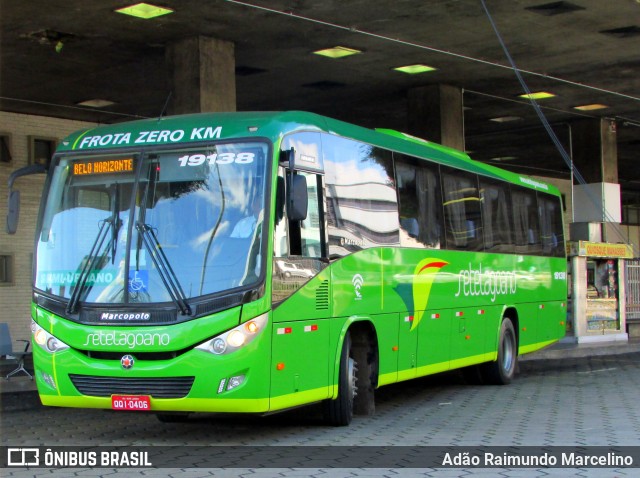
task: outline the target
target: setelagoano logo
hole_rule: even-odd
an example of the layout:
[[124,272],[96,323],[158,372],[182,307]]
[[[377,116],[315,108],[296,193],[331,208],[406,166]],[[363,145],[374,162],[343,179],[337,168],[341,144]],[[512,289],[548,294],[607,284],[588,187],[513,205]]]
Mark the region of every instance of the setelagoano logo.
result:
[[486,296],[490,297],[491,302],[495,302],[497,296],[502,295],[517,294],[517,276],[514,271],[484,270],[481,262],[476,270],[470,263],[468,269],[464,269],[459,272],[458,290],[454,297],[465,296]]
[[84,346],[103,346],[126,347],[132,349],[138,346],[167,346],[170,342],[170,338],[169,334],[149,333],[139,333],[117,332],[113,331],[107,332],[100,332],[88,334]]

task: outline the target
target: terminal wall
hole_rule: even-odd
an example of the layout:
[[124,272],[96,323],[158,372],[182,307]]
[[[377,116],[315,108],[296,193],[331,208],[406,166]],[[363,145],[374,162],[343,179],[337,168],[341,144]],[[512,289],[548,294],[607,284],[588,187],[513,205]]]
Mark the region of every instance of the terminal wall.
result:
[[10,172],[29,164],[29,137],[55,138],[59,141],[73,131],[94,126],[96,124],[34,115],[26,115],[0,111],[0,135],[10,135],[11,162],[0,162],[0,255],[9,255],[12,260],[12,282],[0,284],[0,322],[8,322],[15,347],[17,339],[27,339],[30,335],[31,274],[32,267],[35,224],[45,178],[43,174],[20,177],[13,186],[21,191],[21,206],[18,232],[14,235],[8,235],[5,230],[5,221],[7,209],[7,183]]

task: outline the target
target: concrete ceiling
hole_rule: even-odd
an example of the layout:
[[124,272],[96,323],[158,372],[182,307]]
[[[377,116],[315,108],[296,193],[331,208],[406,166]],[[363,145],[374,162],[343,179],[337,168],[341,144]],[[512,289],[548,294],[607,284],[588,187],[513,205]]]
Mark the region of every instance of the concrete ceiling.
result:
[[[537,175],[569,177],[569,171],[530,103],[517,97],[523,90],[509,64],[480,0],[248,0],[244,2],[221,0],[165,0],[155,3],[175,9],[174,13],[145,21],[113,12],[134,1],[38,0],[0,0],[0,110],[110,123],[138,117],[154,117],[160,115],[170,91],[164,56],[165,45],[186,37],[204,35],[235,43],[237,110],[307,110],[367,126],[406,130],[407,91],[414,87],[439,83],[460,86],[464,91],[466,148],[475,159],[487,161],[497,157],[516,156],[500,165]],[[546,0],[484,0],[509,51],[531,91],[546,90],[558,96],[538,102],[561,141],[567,145],[571,123],[584,117],[604,117],[617,119],[619,170],[623,191],[640,191],[640,49],[640,0],[577,0],[553,2]],[[361,54],[332,61],[311,53],[337,44],[362,50]],[[394,71],[392,67],[423,62],[438,69],[434,72],[411,76]],[[112,100],[115,104],[101,109],[77,107],[78,102],[97,98]],[[606,104],[608,108],[583,114],[572,107],[592,103]],[[508,116],[521,118],[515,121],[499,123],[489,119]]]

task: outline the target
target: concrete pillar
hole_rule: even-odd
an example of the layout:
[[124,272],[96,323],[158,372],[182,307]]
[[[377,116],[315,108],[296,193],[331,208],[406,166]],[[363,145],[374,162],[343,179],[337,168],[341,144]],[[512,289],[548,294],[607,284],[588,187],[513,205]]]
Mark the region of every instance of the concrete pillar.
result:
[[408,93],[408,132],[415,136],[463,151],[465,150],[464,133],[463,100],[463,94],[460,88],[448,85],[430,85],[410,89]]
[[572,138],[573,160],[575,167],[585,180],[586,185],[576,183],[574,190],[574,217],[576,222],[572,226],[571,240],[593,240],[593,238],[584,236],[580,231],[586,230],[584,225],[589,224],[590,229],[597,227],[600,233],[600,240],[604,242],[620,242],[625,239],[618,230],[618,225],[621,221],[621,200],[618,174],[617,151],[617,137],[615,121],[610,119],[584,119],[571,124]]
[[614,120],[608,119],[586,119],[572,123],[572,144],[574,165],[580,172],[587,183],[618,183],[617,144],[616,124]]
[[184,39],[169,45],[166,50],[166,62],[168,67],[172,95],[168,109],[169,114],[181,114],[203,112],[213,112],[236,111],[235,67],[234,44],[230,42],[201,36]]

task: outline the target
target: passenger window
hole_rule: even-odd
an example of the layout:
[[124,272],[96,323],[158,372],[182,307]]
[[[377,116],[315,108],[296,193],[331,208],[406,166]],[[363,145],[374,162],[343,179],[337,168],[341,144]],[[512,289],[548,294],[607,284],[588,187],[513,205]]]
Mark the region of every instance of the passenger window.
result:
[[480,201],[477,178],[474,174],[442,168],[442,184],[446,242],[448,249],[458,249],[474,251],[479,251],[483,249],[483,234]]
[[512,199],[514,232],[516,249],[516,253],[527,254],[539,254],[541,250],[539,223],[536,195],[535,191],[519,187],[512,187],[511,195]]
[[482,208],[485,249],[487,252],[510,253],[514,253],[514,247],[511,205],[510,190],[508,184],[505,183],[495,182],[485,178],[480,178],[480,196]]
[[538,203],[540,218],[540,226],[542,247],[542,251],[544,255],[556,257],[564,257],[566,253],[565,249],[561,203],[559,198],[542,194],[538,194]]
[[338,258],[371,247],[399,244],[399,231],[398,208],[393,171],[391,152],[367,144],[324,133],[322,137],[323,145],[323,155],[326,172],[327,217],[329,241],[329,253],[331,258]]
[[405,247],[430,248],[440,248],[442,239],[442,203],[438,170],[437,165],[424,164],[424,162],[407,156],[396,155],[396,175],[400,217],[400,244]]

